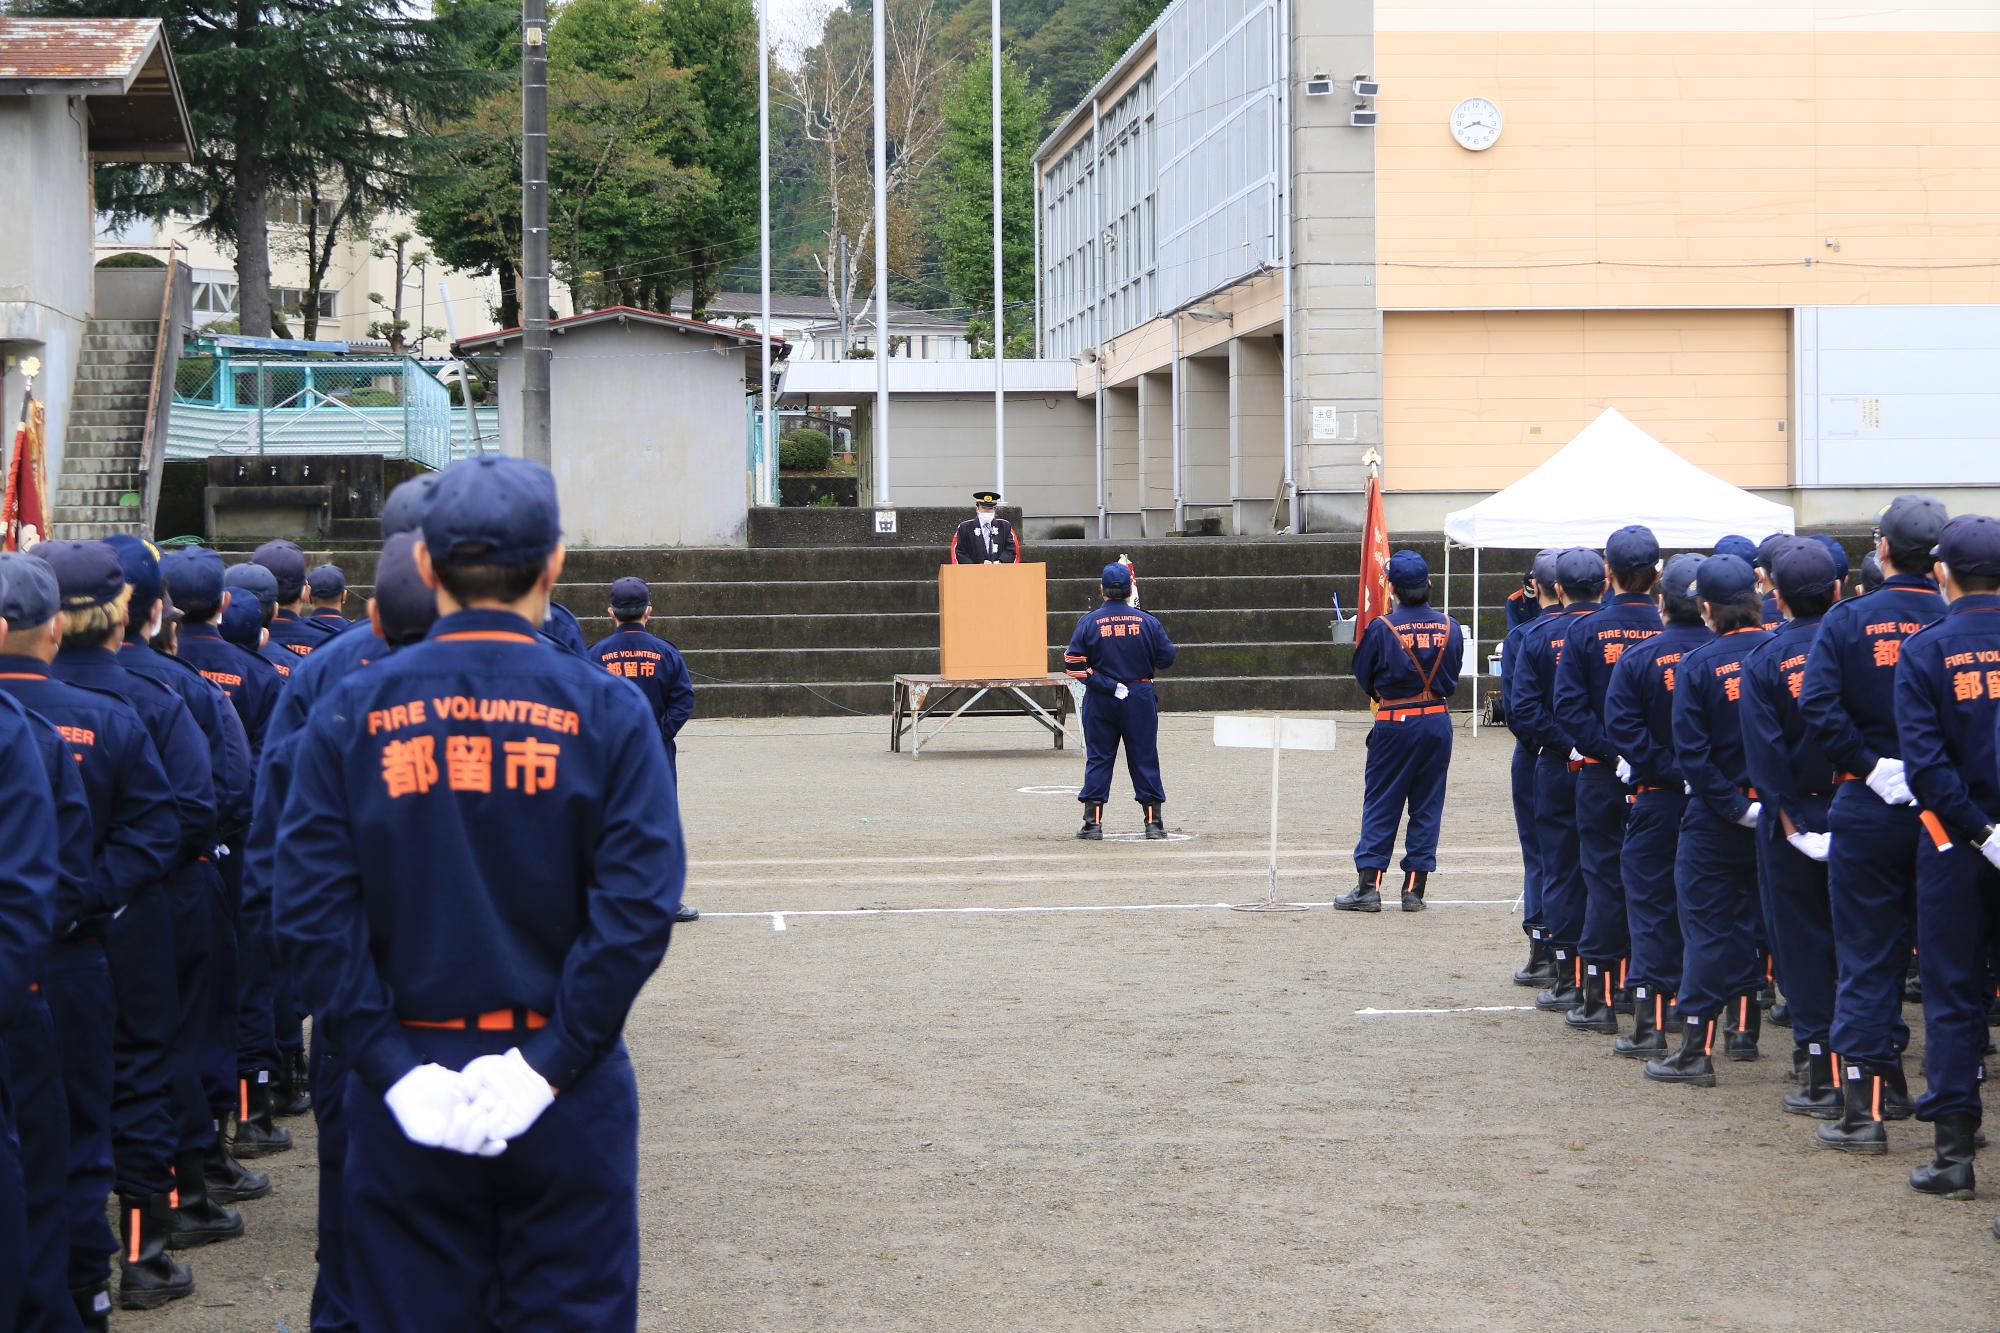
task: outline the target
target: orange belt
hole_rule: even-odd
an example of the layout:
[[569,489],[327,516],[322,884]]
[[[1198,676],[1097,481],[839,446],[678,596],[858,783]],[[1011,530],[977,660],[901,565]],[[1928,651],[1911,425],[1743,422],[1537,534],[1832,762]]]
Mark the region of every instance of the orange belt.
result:
[[444,1020],[401,1020],[402,1026],[416,1029],[502,1031],[522,1029],[535,1030],[547,1025],[546,1017],[536,1012],[520,1007],[489,1011],[470,1018],[456,1018]]
[[1665,785],[1642,785],[1635,786],[1632,792],[1634,796],[1670,790]]
[[1573,773],[1578,772],[1585,766],[1601,766],[1602,761],[1588,757],[1567,761],[1568,771]]
[[1860,775],[1846,772],[1837,772],[1835,775],[1835,781],[1836,785],[1863,780]]
[[1378,722],[1398,722],[1414,717],[1447,713],[1448,705],[1440,703],[1426,706],[1377,711],[1374,718]]

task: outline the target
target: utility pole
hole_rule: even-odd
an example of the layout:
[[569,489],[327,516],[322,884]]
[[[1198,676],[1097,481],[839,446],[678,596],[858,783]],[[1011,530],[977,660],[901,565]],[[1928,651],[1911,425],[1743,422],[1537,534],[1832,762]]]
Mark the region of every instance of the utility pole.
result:
[[522,216],[523,257],[522,450],[524,457],[547,466],[552,463],[550,378],[547,87],[546,0],[523,0],[522,60],[523,152]]
[[1003,166],[1001,48],[1001,0],[992,0],[990,45],[992,118],[993,293],[992,297],[996,452],[995,488],[1005,497],[1004,278],[1003,237]]
[[762,428],[755,493],[760,504],[777,504],[777,441],[773,395],[771,280],[770,72],[768,14],[771,0],[760,0],[758,7],[759,37],[759,104],[761,279],[761,354]]

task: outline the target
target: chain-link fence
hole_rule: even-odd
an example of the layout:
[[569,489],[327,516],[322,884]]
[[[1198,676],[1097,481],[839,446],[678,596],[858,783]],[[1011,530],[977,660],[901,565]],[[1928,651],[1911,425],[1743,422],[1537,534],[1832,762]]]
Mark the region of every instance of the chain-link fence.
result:
[[413,358],[321,359],[198,356],[182,358],[177,372],[174,427],[187,426],[173,453],[371,453],[408,458],[439,469],[450,460],[452,447],[451,392]]

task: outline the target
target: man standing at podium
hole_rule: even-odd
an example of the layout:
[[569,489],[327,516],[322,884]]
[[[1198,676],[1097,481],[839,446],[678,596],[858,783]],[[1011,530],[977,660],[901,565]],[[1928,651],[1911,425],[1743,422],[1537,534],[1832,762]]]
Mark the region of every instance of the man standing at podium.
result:
[[1101,572],[1102,605],[1081,618],[1066,650],[1065,665],[1070,677],[1084,684],[1082,717],[1087,753],[1086,779],[1078,798],[1084,804],[1084,820],[1078,839],[1102,840],[1102,810],[1109,796],[1112,771],[1121,739],[1136,798],[1143,808],[1146,840],[1167,838],[1161,810],[1164,795],[1157,754],[1158,704],[1151,682],[1156,672],[1172,666],[1177,651],[1157,618],[1128,604],[1133,582],[1129,566],[1116,563],[1105,566]]
[[1021,563],[1022,557],[1018,535],[1010,522],[996,513],[1001,494],[991,489],[974,493],[975,517],[960,524],[955,533],[950,550],[951,564],[984,563]]

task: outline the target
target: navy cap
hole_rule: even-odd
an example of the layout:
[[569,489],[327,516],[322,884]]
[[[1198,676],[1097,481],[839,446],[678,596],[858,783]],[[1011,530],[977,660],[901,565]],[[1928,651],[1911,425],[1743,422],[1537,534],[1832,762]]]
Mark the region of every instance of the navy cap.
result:
[[1597,552],[1584,548],[1569,548],[1561,553],[1557,560],[1557,582],[1564,589],[1595,591],[1603,588],[1606,576],[1604,562]]
[[128,584],[132,589],[132,599],[128,614],[142,621],[149,619],[153,606],[161,597],[163,585],[158,549],[149,542],[131,534],[120,533],[108,536],[104,540],[118,555]]
[[396,486],[385,500],[380,517],[385,538],[400,532],[415,531],[421,528],[423,509],[438,479],[438,473],[425,472],[412,477]]
[[1755,561],[1758,547],[1747,538],[1740,535],[1730,534],[1719,540],[1713,548],[1713,555],[1733,555],[1742,559],[1747,563]]
[[1708,557],[1693,553],[1683,553],[1671,557],[1666,563],[1660,587],[1671,612],[1678,603],[1681,607],[1691,607],[1695,595],[1694,589],[1700,567]]
[[1920,548],[1927,552],[1937,543],[1947,525],[1948,515],[1945,505],[1931,497],[1915,494],[1897,496],[1880,514],[1877,524],[1880,535],[1888,541],[1892,549]]
[[1933,553],[1955,575],[2000,576],[2000,521],[1988,516],[1962,514],[1947,523]]
[[374,606],[381,622],[382,636],[393,647],[400,647],[424,638],[438,616],[435,592],[423,582],[415,562],[414,551],[419,539],[415,531],[392,535],[384,544],[375,576]]
[[1750,564],[1738,556],[1732,554],[1712,555],[1700,563],[1695,580],[1695,593],[1703,600],[1715,603],[1731,601],[1753,590],[1755,586],[1755,576]]
[[219,626],[222,638],[255,653],[261,646],[260,640],[265,626],[259,602],[253,597],[232,598],[231,604],[223,613]]
[[997,505],[1001,498],[999,492],[990,489],[974,492],[973,498],[976,505]]
[[270,570],[276,581],[278,602],[288,603],[298,599],[305,585],[307,566],[304,554],[295,544],[287,540],[279,539],[261,544],[252,555],[251,562]]
[[1768,554],[1768,569],[1778,592],[1789,601],[1803,594],[1828,593],[1841,576],[1825,546],[1813,539],[1787,538]]
[[25,553],[0,553],[0,619],[6,620],[9,631],[25,630],[43,625],[55,617],[61,606],[61,594],[54,570],[49,563]]
[[1869,592],[1881,586],[1885,578],[1877,555],[1871,552],[1864,556],[1859,573],[1859,582],[1862,593]]
[[1837,577],[1844,580],[1850,571],[1850,563],[1846,550],[1837,539],[1827,534],[1813,534],[1811,539],[1821,544],[1828,552],[1833,561]]
[[1105,588],[1128,588],[1132,581],[1131,569],[1122,562],[1114,562],[1103,567],[1101,574],[1101,585]]
[[171,552],[163,559],[161,567],[165,583],[177,602],[185,607],[212,608],[220,603],[225,586],[224,567],[220,556],[212,550],[196,546]]
[[44,541],[34,546],[32,554],[48,563],[56,576],[64,611],[86,610],[112,603],[127,586],[122,564],[116,552],[103,541]]
[[1395,552],[1386,563],[1386,573],[1388,581],[1393,588],[1416,588],[1428,583],[1430,576],[1428,564],[1421,554],[1412,550],[1404,549]]
[[1643,525],[1629,525],[1611,534],[1605,549],[1605,561],[1615,573],[1630,573],[1654,567],[1660,559],[1660,547],[1652,531]]
[[185,619],[185,614],[174,604],[170,591],[163,587],[159,597],[162,609],[162,625],[179,623]]
[[307,576],[307,585],[310,589],[312,597],[317,600],[327,600],[344,596],[346,588],[344,573],[337,565],[324,564],[312,569]]
[[1768,535],[1758,544],[1754,557],[1751,561],[1754,568],[1770,571],[1773,556],[1781,544],[1791,539],[1790,534],[1775,532]]
[[250,594],[261,606],[261,610],[267,611],[276,605],[278,598],[278,585],[275,575],[265,566],[255,563],[246,563],[228,567],[224,573],[225,586],[232,589],[239,589]]
[[1545,548],[1536,555],[1532,568],[1532,576],[1543,591],[1547,592],[1552,591],[1556,585],[1558,574],[1558,562],[1562,551],[1557,548]]
[[559,510],[555,480],[547,468],[527,460],[506,456],[487,456],[455,462],[441,473],[423,513],[421,529],[433,564],[525,564],[544,559],[560,542]]
[[651,595],[645,581],[633,576],[627,576],[616,579],[611,588],[611,607],[617,611],[642,611],[651,605]]

